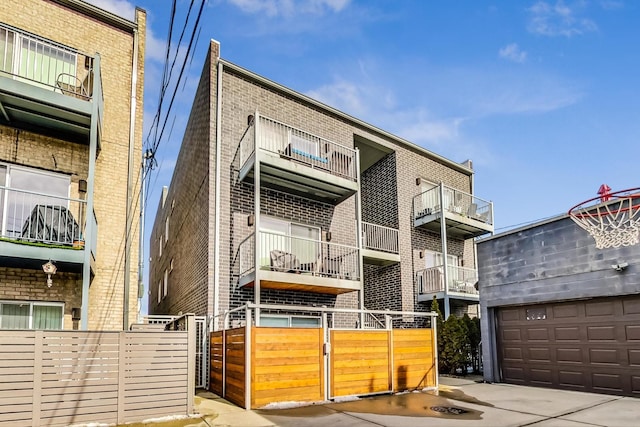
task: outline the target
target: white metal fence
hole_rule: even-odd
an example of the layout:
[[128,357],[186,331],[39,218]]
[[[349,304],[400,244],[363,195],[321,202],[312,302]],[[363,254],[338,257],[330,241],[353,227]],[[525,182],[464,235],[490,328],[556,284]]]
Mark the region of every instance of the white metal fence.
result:
[[[477,270],[469,268],[454,266],[448,266],[448,286],[449,292],[454,292],[474,295],[478,295],[478,290],[474,287],[478,280]],[[422,294],[441,292],[445,292],[444,271],[444,265],[429,268],[416,272],[416,280],[418,285],[419,293]]]
[[0,75],[6,74],[17,80],[45,88],[49,88],[58,92],[84,99],[91,99],[94,75],[93,68],[93,58],[70,48],[40,37],[0,23]]
[[[360,251],[356,247],[317,240],[290,236],[263,231],[258,233],[259,269],[291,273],[308,273],[319,276],[359,281],[359,259]],[[254,236],[250,235],[240,244],[239,253],[240,278],[252,271],[255,264],[254,241]]]
[[398,229],[383,226],[365,222],[362,222],[362,245],[364,249],[368,249],[385,252],[397,254],[399,253],[398,242]]
[[[209,377],[209,354],[208,350],[209,326],[208,320],[206,316],[194,316],[196,329],[195,336],[195,388],[207,388]],[[180,329],[180,321],[185,319],[185,316],[171,315],[148,315],[143,318],[143,323],[147,324],[164,325],[169,330]]]
[[484,200],[462,191],[443,185],[443,197],[441,197],[440,186],[432,188],[414,197],[413,202],[413,211],[414,219],[418,219],[430,215],[441,212],[443,209],[448,212],[471,218],[487,224],[493,224],[493,207],[491,202]]
[[238,168],[242,167],[255,151],[256,146],[261,149],[303,164],[309,167],[321,170],[337,176],[356,181],[356,153],[354,149],[328,140],[269,118],[257,115],[249,121],[249,127],[240,141],[237,154],[239,163]]

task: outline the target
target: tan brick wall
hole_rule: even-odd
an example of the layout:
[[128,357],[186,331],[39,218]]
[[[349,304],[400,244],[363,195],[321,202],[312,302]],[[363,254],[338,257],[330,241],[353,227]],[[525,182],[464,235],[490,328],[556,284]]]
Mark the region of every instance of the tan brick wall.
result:
[[[0,3],[0,21],[15,27],[55,41],[90,55],[100,54],[104,102],[104,121],[102,125],[102,147],[96,162],[94,201],[98,227],[98,243],[95,275],[90,290],[89,329],[122,329],[123,294],[125,273],[129,275],[131,286],[129,296],[130,305],[129,322],[135,321],[138,307],[137,297],[140,167],[142,145],[143,84],[146,14],[138,9],[137,16],[139,42],[136,89],[136,107],[133,160],[129,166],[129,137],[131,102],[132,67],[134,46],[132,33],[111,26],[96,19],[88,17],[50,1],[36,0],[5,0]],[[13,129],[0,129],[0,160],[69,173],[74,184],[79,179],[86,179],[88,171],[88,147],[20,132],[18,150],[16,155]],[[126,216],[128,167],[133,168],[133,200],[131,238],[131,264],[129,272],[124,272],[125,226]],[[56,158],[57,166],[52,161],[52,155]]]
[[64,319],[63,323],[64,329],[78,329],[78,324],[72,320],[72,309],[81,307],[82,278],[80,274],[59,272],[52,276],[53,285],[49,288],[46,283],[47,277],[42,271],[0,267],[0,300],[9,301],[42,301],[64,303]]

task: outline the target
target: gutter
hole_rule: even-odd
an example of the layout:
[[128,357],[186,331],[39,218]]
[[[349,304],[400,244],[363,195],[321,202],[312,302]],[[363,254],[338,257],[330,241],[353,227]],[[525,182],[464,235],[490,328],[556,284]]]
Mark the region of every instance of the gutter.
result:
[[310,97],[266,78],[221,58],[219,61],[232,71],[238,74],[243,75],[256,82],[303,101],[308,104],[312,105],[359,126],[392,140],[399,145],[402,145],[436,161],[457,171],[471,176],[475,171],[462,164],[453,161],[417,145],[396,135],[390,133],[325,104]]
[[[135,134],[135,120],[137,104],[136,89],[137,83],[139,39],[137,29],[133,30],[133,54],[132,69],[131,92],[130,119],[128,158],[128,168],[126,206],[125,250],[124,269],[124,284],[123,307],[123,330],[129,330],[129,311],[130,289],[131,249],[132,240],[131,238],[133,215],[133,181]],[[139,235],[139,240],[143,237]]]
[[[218,57],[217,68],[216,109],[216,143],[215,200],[214,231],[215,235],[214,250],[214,275],[213,316],[219,316],[220,310],[219,304],[220,282],[220,218],[221,196],[220,186],[221,170],[221,148],[222,128],[221,124],[222,116],[222,82],[223,64]],[[219,330],[218,322],[214,322],[214,331]]]
[[[93,5],[81,0],[51,0],[55,3],[76,11],[122,30],[132,32],[138,28],[137,22],[126,19],[99,7]],[[136,11],[140,10],[146,14],[146,10],[136,7]]]

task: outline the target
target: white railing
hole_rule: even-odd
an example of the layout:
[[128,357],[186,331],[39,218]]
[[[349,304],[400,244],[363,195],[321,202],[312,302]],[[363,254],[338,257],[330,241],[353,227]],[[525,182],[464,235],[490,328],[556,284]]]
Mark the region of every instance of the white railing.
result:
[[[448,284],[449,292],[463,293],[466,294],[477,295],[479,291],[474,287],[478,280],[477,270],[475,269],[453,266],[448,266]],[[422,270],[416,272],[416,277],[419,293],[424,294],[441,292],[445,292],[444,273],[444,266],[440,265]]]
[[441,200],[440,186],[435,187],[424,192],[414,197],[413,210],[414,219],[418,219],[433,214],[439,213],[443,206],[446,212],[453,213],[479,221],[488,224],[493,224],[493,206],[491,202],[484,200],[462,191],[449,187],[443,185],[444,203]]
[[248,131],[242,137],[239,145],[237,155],[239,162],[237,166],[241,168],[254,152],[256,144],[260,149],[270,152],[312,168],[324,171],[333,175],[356,181],[356,151],[352,148],[344,146],[274,120],[256,114],[256,118],[250,118]]
[[239,276],[243,277],[252,272],[255,271],[255,239],[253,234],[247,237],[240,243],[238,256],[239,262]]
[[[1,216],[1,236],[8,239],[60,245],[84,245],[84,234],[86,218],[86,202],[83,200],[59,197],[23,190],[12,189],[0,186]],[[91,215],[91,219],[96,227],[95,215]]]
[[70,48],[40,37],[19,30],[6,25],[0,24],[0,76],[4,74],[21,81],[37,86],[51,89],[60,93],[84,99],[91,99],[92,95],[94,74],[93,69],[93,58]]
[[[357,247],[331,243],[318,240],[296,237],[261,231],[258,238],[259,262],[258,269],[298,274],[310,274],[316,276],[359,281],[359,261],[360,255]],[[239,252],[240,278],[252,271],[255,264],[253,246],[248,242],[254,240],[252,235],[241,243]]]
[[368,249],[396,254],[399,254],[398,241],[398,229],[383,226],[364,222],[362,222],[362,244],[364,249]]

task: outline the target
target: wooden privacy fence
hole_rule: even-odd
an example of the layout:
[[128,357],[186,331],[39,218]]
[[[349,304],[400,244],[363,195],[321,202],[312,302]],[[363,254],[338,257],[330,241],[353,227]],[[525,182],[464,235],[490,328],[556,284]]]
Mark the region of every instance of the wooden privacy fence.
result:
[[0,331],[0,426],[62,426],[81,423],[99,423],[120,424],[171,415],[185,415],[193,413],[195,332],[192,315],[187,317],[187,331],[136,331],[124,332],[100,331]]
[[[387,329],[340,329],[328,327],[325,313],[321,328],[254,327],[250,311],[253,305],[247,307],[247,321],[243,327],[211,332],[210,348],[211,371],[210,390],[244,408],[260,408],[272,403],[287,401],[321,401],[344,396],[361,395],[419,389],[437,388],[437,360],[435,322],[431,322],[435,328],[405,329],[393,329],[389,321]],[[308,310],[342,311],[335,309],[309,308]],[[288,307],[293,311],[301,311],[299,307]],[[413,313],[430,317],[432,313]],[[282,307],[261,305],[263,307]],[[395,313],[385,312],[387,316]]]

